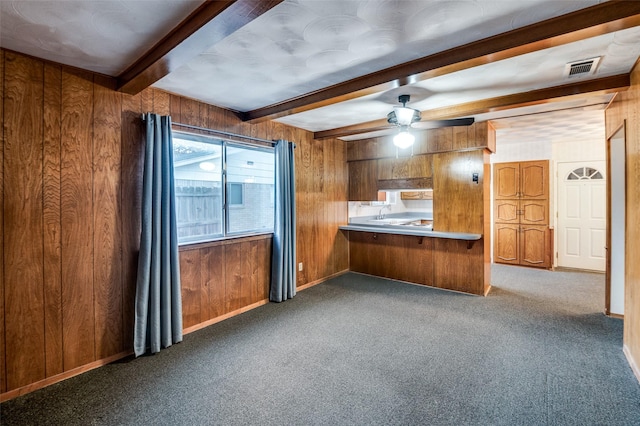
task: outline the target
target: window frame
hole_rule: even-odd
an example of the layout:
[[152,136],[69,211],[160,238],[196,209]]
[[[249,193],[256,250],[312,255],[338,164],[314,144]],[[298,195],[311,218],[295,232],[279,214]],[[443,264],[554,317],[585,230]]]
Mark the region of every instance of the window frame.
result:
[[[186,241],[178,241],[180,247],[192,245],[196,245],[225,240],[262,235],[269,235],[273,234],[275,226],[275,215],[273,218],[273,223],[270,230],[259,230],[237,231],[233,232],[228,229],[230,221],[229,218],[229,212],[233,209],[240,209],[245,205],[246,193],[245,183],[239,182],[230,183],[241,185],[242,191],[242,204],[230,204],[228,198],[228,172],[227,149],[229,146],[236,148],[268,152],[273,153],[274,179],[273,190],[270,199],[275,200],[275,150],[274,146],[237,141],[232,139],[215,135],[210,135],[194,132],[190,132],[179,129],[172,129],[172,139],[180,139],[182,135],[184,139],[202,143],[209,143],[213,145],[219,145],[221,149],[221,170],[216,173],[220,174],[222,204],[221,209],[221,229],[222,233],[212,237],[206,237],[201,239]],[[176,179],[174,174],[174,183]]]

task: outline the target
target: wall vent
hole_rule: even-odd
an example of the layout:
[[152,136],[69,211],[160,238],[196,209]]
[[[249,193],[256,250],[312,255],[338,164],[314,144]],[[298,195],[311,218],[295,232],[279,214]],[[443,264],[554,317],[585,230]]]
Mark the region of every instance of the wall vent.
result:
[[590,75],[594,74],[601,59],[601,57],[596,57],[583,60],[571,62],[566,64],[563,75],[567,78],[571,78],[581,76]]

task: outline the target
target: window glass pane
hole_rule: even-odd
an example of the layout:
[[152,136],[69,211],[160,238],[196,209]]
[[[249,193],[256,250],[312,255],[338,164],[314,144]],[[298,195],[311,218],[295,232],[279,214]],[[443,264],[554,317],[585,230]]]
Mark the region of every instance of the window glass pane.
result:
[[601,173],[600,172],[596,172],[592,177],[592,179],[603,179],[603,177]]
[[228,212],[227,233],[256,232],[268,232],[273,230],[274,222],[274,150],[246,147],[229,143],[226,150],[227,168],[227,198],[229,207]]
[[230,183],[228,186],[229,190],[228,191],[228,197],[230,207],[237,206],[241,206],[243,203],[243,184],[237,183]]
[[179,243],[206,241],[223,235],[222,170],[222,146],[221,141],[213,139],[177,133],[174,132],[173,141],[174,167],[174,173],[176,193],[176,208],[178,237]]

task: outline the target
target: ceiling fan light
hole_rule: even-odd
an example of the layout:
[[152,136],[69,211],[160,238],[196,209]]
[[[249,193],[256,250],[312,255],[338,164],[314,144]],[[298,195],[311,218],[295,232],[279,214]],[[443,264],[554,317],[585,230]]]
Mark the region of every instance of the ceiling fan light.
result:
[[[397,122],[397,124],[403,126],[407,126],[420,119],[420,115],[418,111],[414,109],[405,107],[394,107],[394,111]],[[416,120],[415,118],[416,114],[418,116]]]
[[401,149],[405,149],[413,145],[415,138],[407,129],[402,129],[398,134],[394,136],[393,141],[394,145]]

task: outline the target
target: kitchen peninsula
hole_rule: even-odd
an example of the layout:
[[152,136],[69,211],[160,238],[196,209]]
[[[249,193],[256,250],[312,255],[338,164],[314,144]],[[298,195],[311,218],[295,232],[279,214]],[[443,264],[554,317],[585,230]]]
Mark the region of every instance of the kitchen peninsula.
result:
[[483,178],[490,175],[489,154],[495,150],[495,132],[489,123],[483,122],[467,127],[449,127],[418,133],[412,154],[397,153],[389,137],[347,142],[349,172],[349,200],[354,201],[377,201],[381,190],[414,190],[433,189],[433,206],[432,227],[415,226],[411,216],[394,219],[393,215],[386,215],[387,221],[374,218],[355,218],[339,229],[348,234],[350,266],[351,271],[477,295],[486,295],[490,289],[490,216],[489,179]]

